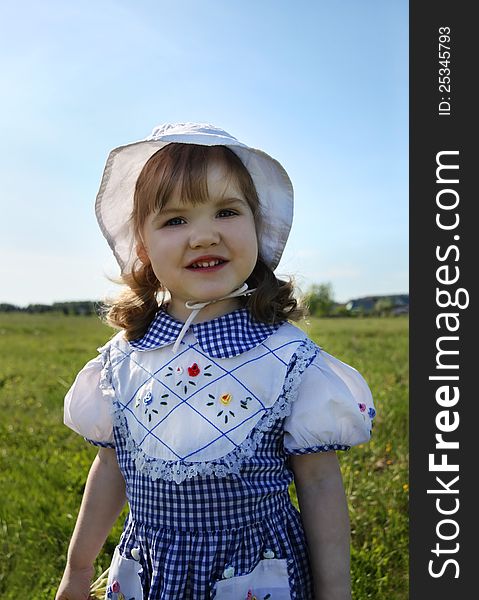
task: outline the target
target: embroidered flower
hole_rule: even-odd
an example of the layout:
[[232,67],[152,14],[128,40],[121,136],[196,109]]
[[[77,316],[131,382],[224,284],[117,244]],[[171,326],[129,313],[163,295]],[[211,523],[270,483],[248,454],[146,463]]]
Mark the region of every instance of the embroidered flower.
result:
[[190,377],[195,377],[199,375],[200,373],[200,368],[196,362],[190,367],[188,367],[188,373]]
[[375,409],[371,407],[368,410],[368,414],[371,419],[373,419],[375,417],[376,413]]
[[220,402],[224,405],[228,405],[231,403],[232,399],[232,394],[228,393],[224,393],[220,398]]
[[[142,402],[145,407],[144,413],[148,418],[148,422],[151,423],[153,413],[157,415],[160,413],[155,407],[154,409],[152,404],[154,397],[150,391],[145,395],[141,401],[138,396],[135,403],[135,408],[138,408]],[[166,407],[169,403],[165,399],[169,397],[169,393],[164,393],[160,398],[159,404]]]
[[[230,416],[236,419],[236,413],[231,410],[225,410],[223,407],[229,406],[233,401],[233,395],[230,393],[224,393],[216,400],[215,396],[211,394],[207,394],[210,401],[205,404],[208,406],[213,406],[219,403],[220,410],[215,417],[224,419],[224,423],[227,424],[229,420]],[[241,408],[248,410],[248,402],[252,400],[251,396],[239,401],[239,404]]]
[[[234,412],[230,410],[226,411],[223,409],[221,409],[216,416],[218,418],[222,417],[224,419],[224,423],[227,424],[230,416],[234,417],[236,416]],[[219,401],[222,405],[226,406],[230,404],[232,399],[232,395],[228,393],[220,396]],[[215,396],[211,394],[208,394],[210,401],[205,404],[208,406],[215,406],[216,402]]]
[[365,412],[366,410],[366,405],[363,403],[358,403],[358,406],[361,412]]
[[[165,377],[170,377],[175,375],[175,383],[176,387],[181,387],[183,394],[187,395],[189,391],[189,386],[196,387],[197,384],[193,381],[191,379],[200,375],[201,371],[199,365],[195,362],[190,366],[186,368],[187,374],[190,379],[185,379],[186,378],[182,376],[185,374],[185,370],[180,366],[174,367],[170,366],[166,367],[169,372],[165,373]],[[208,376],[212,376],[212,374],[203,372],[203,375]],[[211,367],[211,364],[204,368],[205,370]]]

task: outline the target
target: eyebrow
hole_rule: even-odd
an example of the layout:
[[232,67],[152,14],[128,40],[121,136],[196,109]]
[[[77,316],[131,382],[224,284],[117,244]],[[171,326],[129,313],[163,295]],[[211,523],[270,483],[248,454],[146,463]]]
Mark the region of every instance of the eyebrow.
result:
[[[168,208],[161,209],[156,213],[156,217],[160,217],[172,214],[190,211],[191,207],[187,205],[179,205]],[[224,198],[220,198],[215,201],[216,207],[220,207],[227,206],[235,204],[241,204],[245,206],[249,206],[246,200],[236,197],[228,197]]]

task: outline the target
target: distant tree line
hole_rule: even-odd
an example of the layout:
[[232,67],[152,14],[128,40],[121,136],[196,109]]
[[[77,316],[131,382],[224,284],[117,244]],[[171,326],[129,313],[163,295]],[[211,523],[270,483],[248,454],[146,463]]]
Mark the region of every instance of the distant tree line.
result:
[[[331,283],[313,284],[302,297],[302,304],[306,306],[309,314],[316,317],[344,317],[373,316],[386,316],[407,314],[409,310],[409,294],[404,294],[377,296],[370,296],[354,299],[344,304],[338,303],[334,300],[333,288]],[[57,302],[49,305],[43,304],[30,304],[25,308],[6,303],[0,303],[0,312],[15,312],[38,313],[56,312],[66,315],[92,315],[99,314],[102,304],[98,301],[72,301],[70,302]]]
[[307,308],[309,315],[317,317],[346,317],[381,316],[396,316],[409,313],[409,294],[401,294],[377,296],[370,296],[354,299],[344,304],[338,303],[334,300],[333,288],[331,283],[312,284],[302,298],[302,302]]
[[0,303],[0,312],[13,312],[36,313],[41,313],[54,312],[61,313],[65,315],[76,315],[85,316],[98,314],[101,307],[101,303],[97,301],[73,301],[69,302],[56,302],[52,304],[30,304],[25,307],[20,307],[16,305],[7,303]]

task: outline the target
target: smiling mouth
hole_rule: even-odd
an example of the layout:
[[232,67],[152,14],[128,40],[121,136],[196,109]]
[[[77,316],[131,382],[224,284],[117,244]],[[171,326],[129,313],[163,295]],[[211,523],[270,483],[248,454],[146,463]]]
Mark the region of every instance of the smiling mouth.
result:
[[213,259],[211,260],[205,260],[196,262],[191,264],[187,268],[191,270],[199,270],[210,269],[226,264],[227,261],[220,259]]

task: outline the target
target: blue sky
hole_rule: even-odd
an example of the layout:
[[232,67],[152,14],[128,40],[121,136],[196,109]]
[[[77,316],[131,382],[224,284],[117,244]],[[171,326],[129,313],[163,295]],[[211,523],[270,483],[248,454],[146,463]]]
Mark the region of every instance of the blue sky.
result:
[[290,174],[295,190],[295,216],[292,232],[277,275],[293,275],[304,292],[311,283],[331,282],[337,301],[365,295],[408,292],[408,3],[404,0],[336,0],[318,1],[248,0],[241,2],[210,0],[147,1],[31,0],[0,4],[0,128],[0,254],[0,301],[21,304],[99,298],[118,290],[106,277],[119,274],[113,257],[96,224],[93,207],[105,160],[111,148],[147,136],[156,124],[171,121],[202,121],[214,123],[250,145],[259,147],[278,159]]

